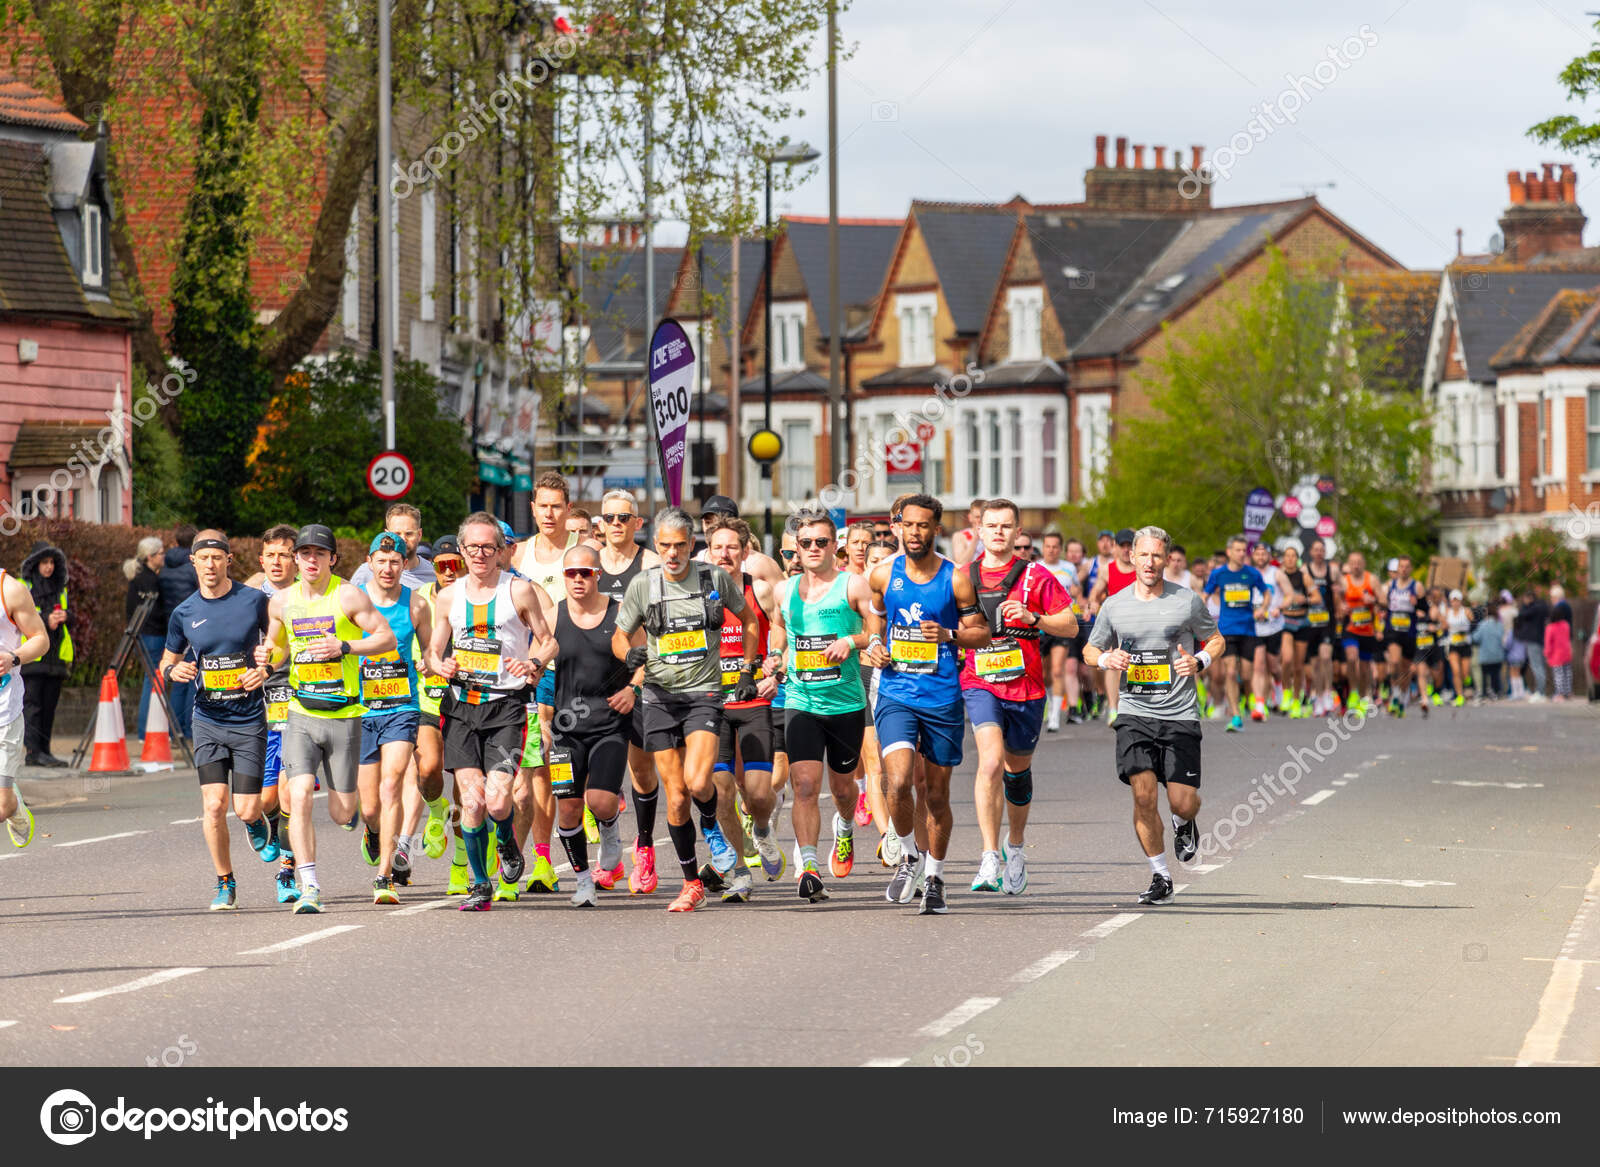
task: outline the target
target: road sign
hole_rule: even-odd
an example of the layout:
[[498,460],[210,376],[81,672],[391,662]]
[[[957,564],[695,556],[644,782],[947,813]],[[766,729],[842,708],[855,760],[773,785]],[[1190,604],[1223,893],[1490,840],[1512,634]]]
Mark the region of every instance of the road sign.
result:
[[932,440],[935,435],[935,430],[933,425],[928,422],[918,423],[916,432],[919,442],[926,443]]
[[1320,501],[1321,495],[1314,482],[1298,486],[1294,492],[1294,495],[1304,507],[1313,507]]
[[1317,506],[1306,506],[1301,510],[1298,521],[1302,528],[1314,528],[1320,521],[1322,516]]
[[911,442],[901,442],[886,446],[886,459],[890,473],[919,476],[921,472],[921,446]]
[[1336,533],[1337,525],[1332,516],[1323,516],[1317,524],[1316,529],[1318,535],[1326,539],[1331,538]]
[[1243,527],[1247,542],[1253,546],[1270,523],[1276,508],[1276,500],[1272,493],[1264,487],[1258,487],[1248,494],[1245,506]]
[[1299,517],[1303,506],[1297,496],[1291,495],[1285,497],[1280,504],[1283,515],[1291,520]]
[[414,479],[414,470],[409,460],[399,452],[391,450],[379,454],[370,461],[366,473],[367,486],[376,496],[386,501],[393,501],[402,497],[411,489]]

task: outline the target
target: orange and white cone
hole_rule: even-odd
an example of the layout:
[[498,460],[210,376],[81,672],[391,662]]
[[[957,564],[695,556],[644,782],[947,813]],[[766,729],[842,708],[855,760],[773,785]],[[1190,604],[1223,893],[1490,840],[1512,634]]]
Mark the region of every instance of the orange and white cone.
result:
[[131,769],[125,736],[124,717],[116,675],[109,669],[102,679],[91,762],[89,772],[126,772]]
[[169,724],[164,706],[159,698],[159,693],[164,687],[159,677],[154,684],[147,712],[146,728],[142,741],[139,768],[147,772],[174,768],[174,760],[171,750]]

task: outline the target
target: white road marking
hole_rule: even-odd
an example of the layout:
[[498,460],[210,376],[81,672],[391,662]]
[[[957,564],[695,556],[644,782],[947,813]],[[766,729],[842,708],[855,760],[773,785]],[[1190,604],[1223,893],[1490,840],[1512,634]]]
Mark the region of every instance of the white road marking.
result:
[[20,854],[0,854],[0,860],[15,859],[22,857]]
[[1226,864],[1220,862],[1219,863],[1198,865],[1188,868],[1189,872],[1193,874],[1206,874],[1218,870]]
[[1335,787],[1341,787],[1347,785],[1347,781],[1342,779],[1331,780],[1331,785]]
[[1431,886],[1456,886],[1453,882],[1431,880],[1336,876],[1306,874],[1304,878],[1339,882],[1348,884],[1369,885],[1389,885],[1413,888],[1421,888]]
[[862,1064],[862,1068],[897,1068],[908,1063],[910,1058],[903,1058],[880,1057],[870,1059]]
[[1124,913],[1113,917],[1109,920],[1081,933],[1082,937],[1094,939],[1102,938],[1123,927],[1142,918],[1142,913]]
[[929,1038],[938,1038],[969,1022],[976,1017],[999,1003],[1000,998],[990,997],[972,997],[963,1002],[942,1017],[918,1030],[916,1035]]
[[447,898],[422,902],[398,909],[387,914],[391,916],[401,916],[418,914],[425,911],[444,907],[451,903],[451,898]]
[[162,984],[189,975],[207,970],[203,967],[182,967],[163,970],[127,983],[101,990],[87,991],[62,997],[55,1000],[54,1004],[78,1004],[109,996],[132,992]]
[[1351,779],[1355,779],[1359,777],[1359,772],[1345,772],[1342,777],[1347,780]]
[[197,823],[203,821],[201,817],[196,817],[177,820],[172,820],[168,825],[185,825]]
[[1036,961],[1017,973],[1011,978],[1014,982],[1025,983],[1039,978],[1065,963],[1075,958],[1078,954],[1078,950],[1057,950]]
[[1375,760],[1379,761],[1388,760],[1392,757],[1388,754],[1380,754],[1375,756]]
[[1329,788],[1318,791],[1302,801],[1302,805],[1312,806],[1317,805],[1331,797],[1337,792],[1333,789]]
[[15,1020],[0,1020],[0,1029],[8,1028],[19,1023]]
[[1492,787],[1512,789],[1537,788],[1542,788],[1544,783],[1522,782],[1506,782],[1463,780],[1432,780],[1432,784],[1441,785],[1450,785],[1462,787]]
[[265,955],[287,950],[347,932],[359,929],[363,925],[340,925],[305,934],[279,943],[239,952],[238,955]]
[[145,834],[151,832],[144,830],[135,830],[109,835],[53,844],[57,847],[73,847]]

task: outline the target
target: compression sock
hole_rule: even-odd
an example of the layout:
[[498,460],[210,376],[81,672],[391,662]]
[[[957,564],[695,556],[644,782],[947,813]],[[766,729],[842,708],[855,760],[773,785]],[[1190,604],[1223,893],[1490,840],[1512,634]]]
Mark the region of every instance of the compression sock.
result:
[[492,820],[497,837],[496,842],[496,847],[505,850],[515,846],[515,837],[513,827],[513,816],[509,814],[503,818]]
[[717,795],[714,789],[709,797],[703,801],[698,798],[693,799],[694,804],[700,816],[702,830],[716,828]]
[[696,858],[696,847],[697,837],[693,823],[674,824],[669,821],[668,832],[686,882],[698,880],[698,868]]
[[462,827],[462,835],[473,884],[488,882],[487,867],[488,828],[482,824],[477,827]]
[[581,822],[576,828],[558,828],[559,837],[575,875],[580,875],[586,871],[588,866],[588,843]]
[[653,845],[653,834],[660,791],[659,788],[648,792],[634,791],[635,802],[634,807],[638,830],[638,844],[647,847]]

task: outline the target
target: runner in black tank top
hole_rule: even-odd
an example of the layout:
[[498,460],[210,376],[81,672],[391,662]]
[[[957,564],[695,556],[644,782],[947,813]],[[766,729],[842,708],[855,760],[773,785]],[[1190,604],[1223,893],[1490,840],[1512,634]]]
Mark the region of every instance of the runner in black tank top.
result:
[[644,549],[639,549],[627,567],[618,575],[601,568],[599,590],[615,602],[620,603],[629,584],[642,569],[645,556]]

